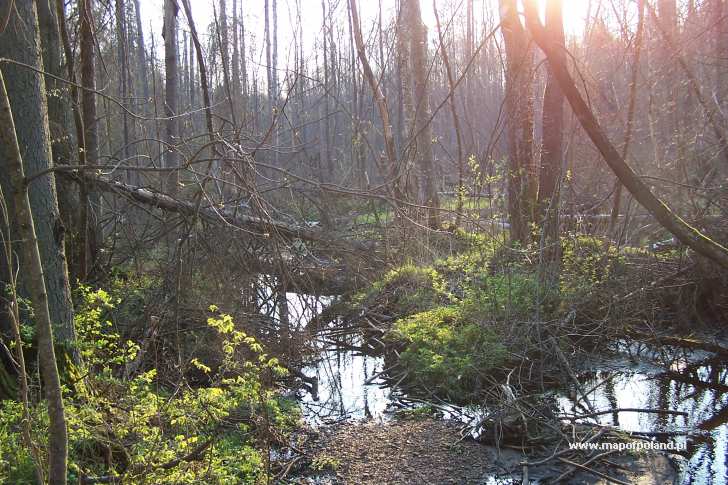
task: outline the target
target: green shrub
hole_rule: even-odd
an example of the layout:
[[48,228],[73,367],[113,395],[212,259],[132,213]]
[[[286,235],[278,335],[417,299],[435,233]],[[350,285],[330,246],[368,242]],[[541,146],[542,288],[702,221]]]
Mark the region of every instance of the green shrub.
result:
[[[209,375],[210,386],[193,388],[183,380],[175,384],[159,378],[155,369],[127,377],[128,365],[134,361],[139,347],[135,343],[121,340],[113,321],[105,318],[119,301],[108,293],[82,288],[82,301],[76,316],[79,346],[84,360],[83,367],[72,369],[73,382],[64,395],[69,433],[69,477],[118,475],[123,483],[167,484],[172,483],[256,483],[263,480],[265,451],[260,450],[263,435],[281,440],[299,417],[293,407],[278,396],[271,384],[286,373],[275,358],[270,358],[255,339],[238,330],[230,315],[219,314],[213,306],[207,323],[218,335],[221,363],[215,371],[195,358],[184,364]],[[20,440],[20,407],[15,403],[4,403],[0,419],[0,482],[17,483],[32,482],[32,463]],[[47,430],[43,401],[32,407],[33,427],[39,437],[44,436]],[[188,460],[179,459],[201,448],[199,455]],[[112,458],[111,468],[106,465],[104,456]],[[45,448],[44,439],[37,439],[38,446]]]
[[505,362],[506,350],[499,341],[499,336],[491,327],[464,319],[461,308],[451,306],[437,308],[398,320],[388,337],[390,341],[403,348],[400,357],[400,363],[414,381],[425,384],[430,390],[462,402],[472,398],[479,388],[482,377]]

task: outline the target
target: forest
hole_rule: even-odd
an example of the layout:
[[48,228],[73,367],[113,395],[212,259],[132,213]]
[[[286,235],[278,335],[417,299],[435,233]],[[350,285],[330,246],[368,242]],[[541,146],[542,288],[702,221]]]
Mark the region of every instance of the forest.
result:
[[724,0],[0,0],[0,484],[633,484],[728,484],[728,40],[728,2]]

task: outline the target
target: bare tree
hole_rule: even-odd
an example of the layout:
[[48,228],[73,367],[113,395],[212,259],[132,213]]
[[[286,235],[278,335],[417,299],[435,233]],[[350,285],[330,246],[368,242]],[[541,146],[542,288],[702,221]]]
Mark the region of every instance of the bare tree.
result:
[[387,101],[382,92],[367,57],[364,42],[362,36],[358,12],[356,4],[356,0],[349,0],[349,6],[351,11],[355,42],[359,59],[363,69],[363,73],[371,89],[382,123],[382,132],[384,140],[386,161],[388,162],[388,170],[382,170],[382,173],[387,175],[389,179],[387,183],[388,192],[392,195],[396,204],[403,200],[403,195],[400,184],[400,175],[397,160],[395,145],[387,105]]
[[[464,159],[463,144],[460,120],[457,108],[455,92],[456,88],[455,81],[445,40],[442,30],[438,8],[435,0],[433,0],[433,9],[435,16],[441,55],[445,69],[447,78],[449,94],[449,103],[450,111],[452,116],[456,140],[458,176],[458,184],[456,190],[457,204],[456,225],[458,225],[461,217],[464,203]],[[470,18],[472,15],[472,2],[468,1],[468,28],[470,28]]]
[[[175,0],[164,0],[164,21],[163,36],[165,43],[165,141],[165,168],[174,168],[179,167],[179,157],[176,145],[179,141],[178,98],[178,62],[177,19],[178,7]],[[166,190],[173,195],[177,193],[179,182],[179,174],[178,170],[172,170],[166,181]]]
[[663,201],[657,198],[624,160],[606,136],[601,126],[579,92],[566,66],[558,62],[558,47],[553,44],[538,17],[537,8],[533,0],[529,0],[526,4],[526,20],[536,42],[546,55],[553,70],[560,87],[582,127],[599,151],[605,161],[637,201],[654,216],[656,220],[680,241],[698,253],[714,261],[728,269],[728,249],[703,234],[671,211]]

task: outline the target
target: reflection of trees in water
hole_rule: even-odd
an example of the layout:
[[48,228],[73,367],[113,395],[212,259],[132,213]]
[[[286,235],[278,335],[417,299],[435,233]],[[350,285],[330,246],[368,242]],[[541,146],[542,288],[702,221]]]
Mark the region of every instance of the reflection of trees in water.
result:
[[[728,444],[728,368],[718,359],[707,359],[695,361],[695,355],[685,351],[667,348],[656,350],[648,346],[635,345],[625,348],[634,365],[641,363],[658,363],[664,370],[655,374],[648,370],[620,371],[586,372],[579,375],[586,389],[590,389],[590,400],[600,406],[607,406],[604,410],[626,408],[660,409],[687,412],[688,416],[660,413],[639,413],[639,431],[650,433],[656,441],[665,442],[686,440],[687,448],[683,455],[687,460],[683,469],[683,483],[727,483],[728,457],[726,451]],[[630,429],[628,413],[613,412],[604,416],[602,423]],[[571,393],[568,404],[562,401],[562,406],[587,414],[579,397]],[[691,434],[686,437],[679,436],[683,430]]]

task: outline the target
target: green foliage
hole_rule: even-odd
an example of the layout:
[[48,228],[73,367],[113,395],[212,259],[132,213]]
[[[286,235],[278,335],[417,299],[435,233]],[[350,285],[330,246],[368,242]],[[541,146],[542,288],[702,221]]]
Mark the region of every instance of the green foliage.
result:
[[414,421],[427,419],[439,414],[431,405],[427,404],[412,408],[408,408],[397,411],[395,414],[397,418],[405,420],[414,420]]
[[421,267],[408,263],[386,273],[382,279],[374,283],[370,289],[353,297],[353,305],[372,305],[376,304],[387,308],[390,313],[398,315],[405,315],[415,312],[426,310],[435,306],[449,303],[452,298],[445,278],[433,268],[427,267]]
[[476,319],[491,321],[500,321],[513,320],[522,322],[530,320],[536,316],[538,311],[542,310],[543,304],[551,294],[541,284],[536,272],[515,271],[511,273],[492,275],[483,275],[473,278],[472,284],[466,289],[466,295],[462,303],[464,314]]
[[603,291],[608,285],[619,286],[625,273],[625,256],[617,252],[616,248],[612,245],[607,246],[603,240],[590,236],[579,235],[562,238],[562,261],[560,281],[560,291],[562,299],[562,309],[579,305],[583,307],[585,303],[593,307],[597,306],[602,299],[610,297],[611,291]]
[[[19,402],[8,400],[0,401],[0,483],[6,484],[28,485],[35,484],[34,465],[29,450],[24,445],[20,431],[23,415],[22,406]],[[46,440],[44,432],[48,426],[47,414],[44,407],[40,406],[33,410],[32,422],[33,426],[32,432],[35,442],[43,444]]]
[[340,459],[325,454],[321,454],[314,457],[311,463],[310,468],[316,471],[335,471],[339,469],[341,465]]
[[[216,370],[195,358],[186,364],[209,374],[209,387],[192,387],[183,380],[171,385],[159,379],[155,369],[128,376],[129,367],[136,357],[139,347],[134,342],[122,341],[112,320],[106,318],[120,301],[105,291],[82,288],[80,305],[76,317],[79,345],[84,361],[83,367],[73,369],[74,382],[65,392],[70,447],[69,472],[72,477],[117,475],[125,483],[167,484],[172,483],[257,483],[263,480],[265,456],[259,445],[263,436],[276,436],[280,439],[299,419],[290,402],[280,399],[270,384],[286,373],[275,358],[268,356],[257,341],[238,329],[230,315],[219,314],[213,306],[207,324],[219,337],[210,344],[219,346],[222,362]],[[6,403],[0,418],[0,482],[23,483],[32,477],[31,460],[20,444],[20,409],[16,403]],[[42,402],[33,407],[33,425],[41,437],[47,428]],[[105,457],[112,459],[111,468],[107,466]]]
[[381,223],[385,223],[392,220],[393,214],[391,209],[384,207],[380,208],[377,208],[367,212],[357,215],[354,219],[353,223],[356,225],[368,225]]
[[415,380],[425,383],[431,390],[459,401],[468,400],[480,388],[479,384],[482,377],[505,362],[506,351],[492,327],[465,319],[461,308],[450,306],[437,308],[398,320],[388,338],[392,341],[403,345],[403,350],[400,355],[400,363]]

